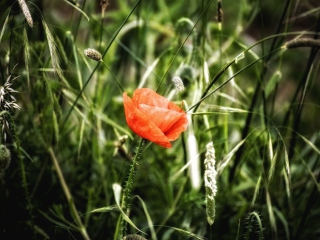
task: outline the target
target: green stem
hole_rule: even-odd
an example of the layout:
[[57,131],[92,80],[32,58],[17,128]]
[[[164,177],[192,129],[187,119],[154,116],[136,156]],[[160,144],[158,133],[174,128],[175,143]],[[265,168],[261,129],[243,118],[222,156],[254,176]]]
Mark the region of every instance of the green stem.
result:
[[99,61],[103,63],[103,64],[110,73],[116,82],[121,92],[121,95],[124,91],[124,90],[116,76],[114,74],[110,69],[105,63],[103,60],[101,60]]
[[[142,151],[142,146],[144,145],[145,141],[142,137],[137,148],[136,149],[136,154],[132,160],[132,162],[128,178],[126,182],[124,193],[122,200],[121,209],[122,207],[124,214],[129,215],[130,206],[131,194],[133,184],[133,180],[135,173],[135,166],[138,165],[138,160],[140,159]],[[125,235],[126,229],[126,221],[125,223],[123,216],[120,221],[120,231],[118,235],[118,239],[122,239],[122,236]]]
[[[78,101],[82,95],[82,94],[86,88],[94,74],[100,64],[100,62],[98,62],[98,63],[83,86],[83,87],[79,93],[78,93],[77,97],[73,103],[70,110],[68,112],[61,126],[62,126],[61,129],[63,129],[66,123]],[[123,27],[126,23],[131,15],[139,4],[141,0],[138,0],[134,7],[132,9],[129,14],[118,29],[116,33],[113,36],[109,44],[102,55],[102,59],[105,56],[112,44],[113,43]]]

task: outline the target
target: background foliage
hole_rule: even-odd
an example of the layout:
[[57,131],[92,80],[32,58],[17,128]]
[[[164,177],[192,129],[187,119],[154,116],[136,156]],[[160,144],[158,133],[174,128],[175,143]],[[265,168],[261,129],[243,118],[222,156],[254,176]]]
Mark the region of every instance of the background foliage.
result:
[[[30,1],[26,3],[33,21],[32,28],[18,2],[1,1],[0,70],[1,86],[16,77],[10,87],[19,93],[10,92],[22,109],[12,109],[1,117],[2,127],[8,120],[9,127],[2,131],[1,143],[11,151],[11,163],[7,169],[2,169],[0,193],[0,239],[78,239],[116,239],[117,224],[120,214],[116,206],[113,183],[124,185],[139,140],[126,125],[122,102],[122,92],[116,82],[130,95],[138,87],[149,87],[182,106],[182,99],[190,116],[192,129],[187,130],[173,145],[173,149],[164,149],[154,144],[145,144],[134,180],[130,217],[131,221],[144,232],[147,239],[263,239],[320,239],[319,220],[320,213],[319,198],[319,132],[320,126],[319,85],[319,47],[285,48],[285,43],[295,38],[318,38],[320,27],[320,7],[317,0],[301,1],[222,0],[223,22],[218,24],[217,0],[186,1],[170,0],[148,1],[110,0],[104,12],[99,1]],[[211,140],[214,144],[218,171],[215,221],[212,226],[207,223],[203,175],[206,146]],[[82,51],[92,47],[103,55],[103,62],[97,62],[86,57]],[[184,92],[176,91],[171,81],[175,75],[184,80]],[[201,168],[193,173],[188,163],[191,161]],[[128,234],[138,232],[129,224]],[[201,184],[200,188],[191,184],[198,180]],[[196,142],[189,144],[194,132]],[[121,141],[121,136],[129,136],[125,142]],[[13,99],[6,94],[5,100],[9,102]],[[1,111],[7,110],[1,102]]]

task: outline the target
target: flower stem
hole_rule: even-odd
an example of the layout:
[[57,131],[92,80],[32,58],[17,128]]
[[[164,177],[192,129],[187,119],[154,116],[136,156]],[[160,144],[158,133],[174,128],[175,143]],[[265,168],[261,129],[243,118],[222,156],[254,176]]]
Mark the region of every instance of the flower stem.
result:
[[[130,207],[131,193],[133,184],[133,180],[135,172],[135,166],[138,165],[138,161],[141,157],[142,149],[143,144],[144,146],[145,141],[142,137],[136,149],[136,155],[133,157],[131,166],[127,181],[126,182],[123,196],[122,200],[121,207],[123,211],[126,215],[129,215]],[[118,239],[122,239],[122,235],[126,235],[126,227],[127,223],[125,222],[123,217],[121,217],[120,224],[120,230],[118,235]]]

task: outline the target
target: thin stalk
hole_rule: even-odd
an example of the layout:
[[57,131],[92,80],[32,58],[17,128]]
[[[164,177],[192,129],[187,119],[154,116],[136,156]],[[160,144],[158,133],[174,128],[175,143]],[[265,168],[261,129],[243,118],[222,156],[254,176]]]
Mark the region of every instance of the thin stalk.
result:
[[[142,152],[142,148],[145,142],[145,141],[142,137],[141,139],[138,146],[136,150],[136,154],[132,160],[131,168],[130,169],[128,178],[126,182],[126,183],[122,200],[121,207],[124,213],[128,215],[129,215],[130,206],[131,194],[133,184],[133,180],[135,173],[135,168],[137,164],[138,166],[138,161],[141,157]],[[125,222],[123,217],[121,217],[120,224],[120,230],[118,234],[118,240],[122,239],[123,235],[126,235],[126,222]]]
[[[92,78],[95,72],[100,64],[100,60],[98,63],[83,86],[83,87],[79,93],[78,93],[77,97],[71,107],[71,108],[67,114],[61,126],[61,129],[63,129],[67,121],[71,114],[71,113],[76,105],[82,94]],[[133,12],[139,4],[141,0],[138,0],[137,2],[131,11],[125,19],[117,31],[113,36],[109,44],[106,49],[102,55],[102,59],[105,56],[108,51],[123,27],[128,20],[130,16],[131,16]]]
[[156,92],[158,91],[160,87],[168,73],[173,63],[182,49],[184,45],[195,28],[198,23],[213,1],[214,0],[212,0],[205,6],[204,10],[201,13],[199,17],[192,28],[191,29],[187,35],[187,36],[173,57],[168,66],[166,71],[161,79],[159,84],[156,90]]
[[[250,129],[253,116],[253,111],[257,104],[259,99],[260,93],[262,90],[261,88],[263,83],[262,81],[258,81],[254,92],[254,95],[251,102],[250,106],[248,110],[248,114],[246,120],[242,133],[242,137],[241,138],[242,140],[246,138],[248,134]],[[229,182],[230,184],[233,180],[237,169],[241,159],[244,152],[244,145],[242,145],[236,153],[234,164],[230,170],[229,175]],[[287,0],[280,20],[277,28],[276,33],[279,33],[281,28],[283,24],[284,19],[288,11],[291,0]],[[270,54],[266,59],[264,63],[265,63],[260,75],[260,79],[263,79],[264,74],[265,75],[267,63],[270,60],[271,56]],[[270,48],[269,53],[273,51],[276,47],[276,45],[278,38],[274,38]]]
[[[293,124],[293,129],[296,130],[292,132],[289,151],[289,159],[293,158],[295,148],[296,140],[295,131],[298,131],[300,124],[301,117],[303,108],[305,101],[305,93],[306,89],[308,86],[308,82],[310,75],[311,70],[312,72],[312,67],[320,48],[314,47],[311,48],[309,57],[307,67],[300,82],[302,83],[304,93],[302,94],[301,95],[299,103],[299,107],[295,116]],[[317,34],[320,30],[320,16],[319,14],[316,29]],[[315,33],[314,38],[314,39],[318,39],[320,37],[316,34]],[[298,88],[297,91],[299,94],[302,88]]]
[[73,201],[73,198],[70,192],[65,180],[56,156],[51,146],[48,149],[52,161],[56,171],[62,188],[65,195],[70,206],[71,213],[76,219],[76,221],[80,230],[81,235],[82,235],[85,240],[90,240],[90,238],[87,232],[85,227],[82,222],[75,205]]
[[115,75],[111,70],[105,63],[103,60],[100,60],[112,76],[117,84],[118,88],[119,87],[121,94],[125,91],[124,90],[122,86],[121,85],[121,84]]
[[[246,67],[242,69],[237,72],[231,77],[223,83],[210,92],[208,92],[210,89],[210,87],[207,87],[207,88],[199,101],[190,107],[187,111],[188,112],[194,108],[196,109],[192,112],[196,113],[196,111],[200,105],[202,101],[203,101],[209,97],[214,93],[216,92],[224,86],[238,75],[259,61],[260,61],[265,58],[272,55],[278,51],[282,50],[282,48],[278,48],[256,60],[247,65]],[[235,62],[236,59],[234,59],[229,63],[228,63],[217,73],[216,78],[215,76],[213,80],[209,85],[210,85],[214,82],[221,76],[223,72],[225,72],[230,65]]]
[[[219,72],[215,75],[213,79],[208,85],[197,103],[190,107],[190,109],[195,108],[194,112],[196,112],[201,102],[214,92],[219,89],[227,83],[233,78],[238,74],[232,75],[234,76],[221,85],[214,91],[208,94],[208,93],[211,88],[226,71],[231,65],[242,59],[243,58],[239,58],[239,56],[243,56],[253,48],[258,45],[262,43],[271,39],[274,39],[275,42],[278,37],[282,37],[285,35],[294,35],[301,34],[301,32],[293,32],[289,33],[285,33],[275,34],[264,38],[256,42],[251,46],[243,51],[242,53],[237,56],[231,61],[225,64]],[[268,61],[273,53],[281,49],[286,49],[282,47],[272,51],[270,49],[270,52],[254,62],[255,63],[260,60],[266,58],[268,59],[265,61]],[[244,70],[252,65],[253,64],[249,64],[247,67],[242,70],[241,69],[238,73],[242,72]],[[304,32],[304,34],[316,34],[318,33],[310,32]]]
[[[77,37],[79,32],[79,29],[82,18],[82,14],[81,13],[77,22],[76,28],[74,36],[74,41],[76,42]],[[86,2],[86,0],[84,0],[82,5],[81,10],[83,10],[85,6]]]

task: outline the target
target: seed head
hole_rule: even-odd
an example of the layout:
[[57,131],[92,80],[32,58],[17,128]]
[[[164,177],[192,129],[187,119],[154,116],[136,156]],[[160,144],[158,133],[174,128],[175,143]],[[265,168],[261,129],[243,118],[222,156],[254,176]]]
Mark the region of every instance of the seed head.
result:
[[18,0],[18,2],[26,19],[27,22],[32,29],[33,26],[33,20],[31,16],[30,12],[24,0]]
[[316,39],[306,38],[297,38],[299,39],[294,39],[288,42],[286,42],[284,47],[288,49],[303,47],[315,47],[319,48],[320,46],[320,40]]
[[88,48],[84,50],[84,55],[96,61],[100,61],[102,59],[102,55],[97,51],[96,50],[91,48]]
[[104,15],[104,14],[106,10],[108,5],[109,5],[109,1],[107,0],[101,0],[100,2],[102,14],[103,17]]
[[18,78],[16,77],[11,80],[11,74],[3,86],[0,86],[0,107],[2,111],[5,110],[10,111],[8,110],[18,109],[19,111],[20,107],[16,102],[16,99],[10,94],[18,92],[11,88],[12,82],[12,81]]
[[212,225],[214,221],[215,215],[215,198],[217,191],[216,177],[217,173],[215,167],[215,150],[212,142],[209,142],[206,147],[207,148],[206,157],[204,162],[205,168],[204,175],[204,179],[206,192],[205,197],[206,195],[206,206],[207,220],[210,225]]
[[147,239],[139,235],[135,234],[131,234],[129,235],[125,236],[124,235],[123,240],[147,240]]
[[176,76],[172,79],[173,84],[174,84],[176,89],[180,91],[184,91],[184,86],[183,82],[180,77]]
[[[10,75],[3,86],[0,86],[0,111],[7,111],[10,113],[14,112],[15,108],[16,109],[20,110],[20,106],[16,103],[16,99],[15,98],[12,94],[18,92],[11,88],[12,82],[18,77],[11,79],[11,75]],[[5,141],[6,139],[6,134],[5,130],[9,128],[9,124],[5,116],[7,115],[2,115],[0,118],[0,123],[2,126],[2,131]]]

